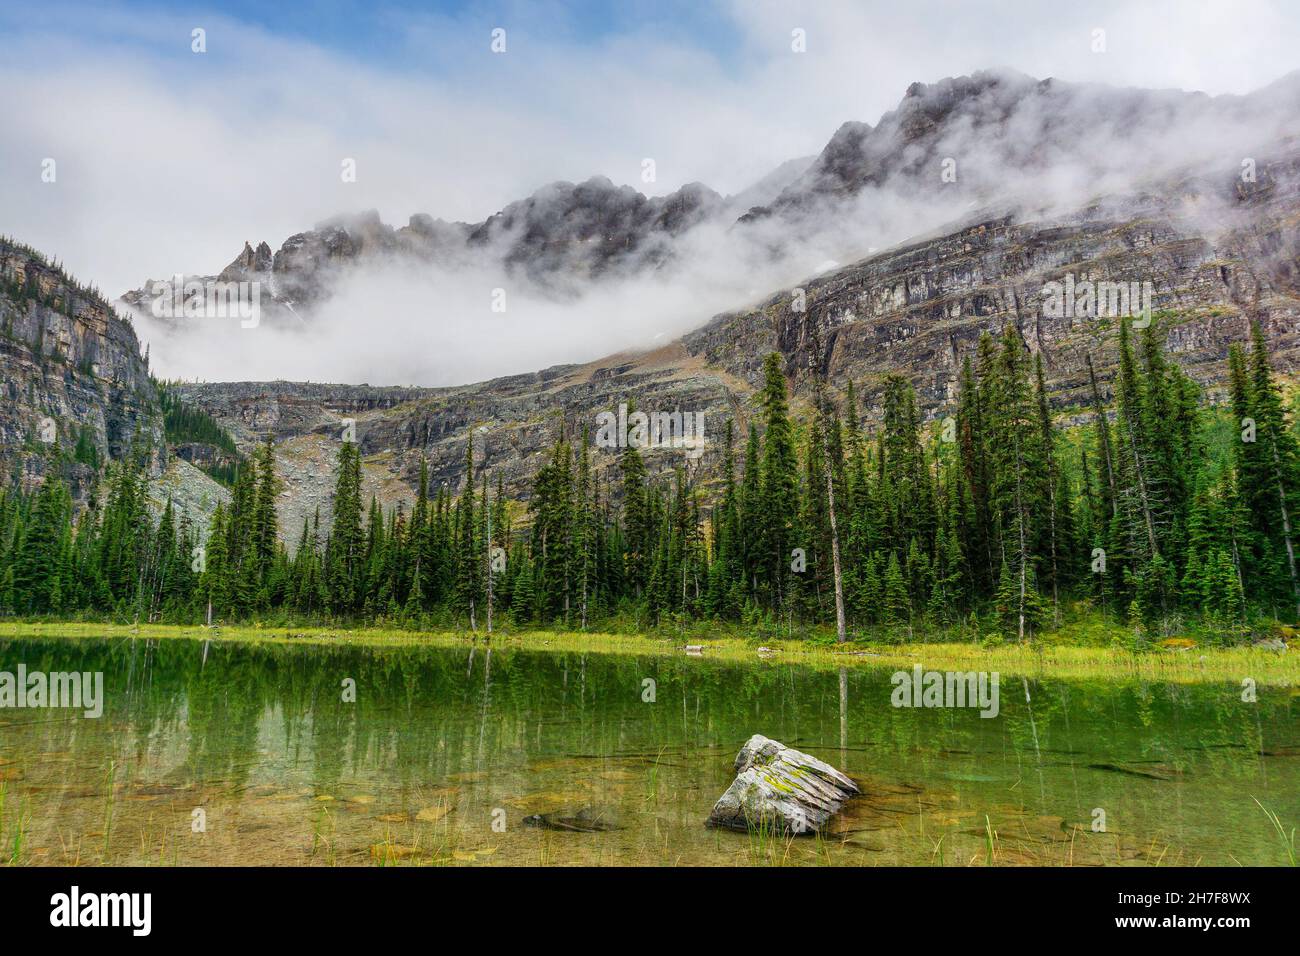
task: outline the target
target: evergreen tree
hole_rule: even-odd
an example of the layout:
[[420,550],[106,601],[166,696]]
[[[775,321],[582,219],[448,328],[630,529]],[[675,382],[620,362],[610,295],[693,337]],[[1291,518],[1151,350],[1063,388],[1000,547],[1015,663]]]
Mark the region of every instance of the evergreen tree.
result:
[[798,467],[793,427],[789,415],[786,380],[783,372],[781,354],[773,352],[764,361],[764,385],[760,398],[764,415],[763,453],[759,494],[758,515],[762,545],[759,571],[775,606],[782,607],[785,601],[791,552],[794,546],[795,520],[799,512]]

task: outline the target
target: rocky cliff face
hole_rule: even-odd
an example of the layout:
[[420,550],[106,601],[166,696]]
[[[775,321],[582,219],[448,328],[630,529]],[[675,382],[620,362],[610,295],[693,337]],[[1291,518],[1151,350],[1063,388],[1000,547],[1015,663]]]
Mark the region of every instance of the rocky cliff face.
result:
[[[726,417],[744,417],[743,403],[750,387],[721,370],[710,369],[678,343],[654,353],[616,356],[594,363],[558,367],[469,386],[440,389],[420,389],[288,383],[191,383],[178,387],[184,398],[215,416],[247,451],[269,433],[275,437],[278,469],[285,480],[285,494],[280,504],[281,531],[294,542],[304,519],[319,506],[328,520],[334,481],[334,462],[347,428],[354,435],[363,456],[364,494],[375,494],[387,506],[413,502],[422,457],[428,464],[431,487],[446,485],[456,494],[464,488],[466,445],[473,436],[476,467],[487,465],[494,483],[500,474],[511,497],[528,498],[534,475],[561,433],[578,440],[585,425],[594,437],[597,414],[632,399],[645,411],[706,411],[704,456],[691,460],[683,448],[650,448],[645,454],[652,474],[686,464],[701,475],[713,473]],[[617,448],[593,450],[595,470],[608,484],[617,483]]]
[[[1228,344],[1246,339],[1248,320],[1260,320],[1282,371],[1300,367],[1300,149],[1259,160],[1253,183],[1231,171],[1164,182],[1159,189],[1104,197],[1068,215],[1033,218],[1022,212],[982,212],[944,231],[774,293],[756,307],[718,316],[704,327],[653,353],[624,355],[456,388],[423,389],[265,383],[183,385],[184,396],[216,416],[247,446],[269,431],[275,435],[288,482],[283,521],[290,534],[333,487],[330,467],[347,420],[353,420],[371,490],[389,505],[412,500],[421,457],[428,458],[432,482],[462,488],[466,441],[474,434],[477,461],[504,478],[510,495],[527,498],[532,478],[558,434],[595,430],[598,414],[631,400],[645,412],[704,412],[707,446],[696,460],[676,448],[651,449],[646,455],[652,473],[684,466],[707,482],[715,473],[726,419],[737,421],[739,443],[752,415],[764,356],[773,349],[784,355],[798,405],[807,399],[811,368],[824,368],[837,391],[854,382],[868,423],[877,417],[878,388],[893,371],[911,378],[929,418],[951,413],[961,360],[973,354],[980,335],[1015,323],[1030,349],[1042,354],[1057,410],[1080,408],[1086,403],[1085,357],[1092,355],[1104,383],[1112,372],[1119,315],[1052,315],[1043,293],[1051,282],[1105,283],[1150,289],[1151,319],[1174,358],[1211,390],[1222,380]],[[595,449],[596,468],[617,495],[617,450]]]
[[1207,386],[1221,381],[1229,342],[1245,340],[1250,319],[1261,322],[1281,368],[1295,370],[1300,304],[1296,262],[1300,252],[1300,151],[1260,159],[1253,182],[1244,182],[1236,172],[1166,182],[1159,190],[1107,197],[1069,215],[1027,221],[1018,214],[983,214],[940,236],[909,244],[806,282],[801,303],[794,290],[784,290],[752,309],[723,316],[682,340],[689,351],[738,378],[755,382],[763,355],[775,349],[786,355],[788,372],[801,383],[811,367],[823,368],[840,388],[851,378],[869,406],[884,375],[896,371],[913,379],[923,405],[933,416],[951,404],[963,357],[972,355],[980,334],[1015,323],[1031,351],[1041,352],[1059,407],[1083,402],[1085,356],[1092,352],[1104,373],[1113,358],[1118,315],[1053,315],[1043,291],[1052,281],[1150,285],[1152,319],[1174,357]]
[[468,239],[472,246],[504,245],[504,262],[542,285],[561,279],[567,281],[589,279],[618,268],[632,272],[661,265],[671,253],[670,241],[719,211],[723,205],[722,196],[699,183],[688,184],[669,196],[649,198],[627,186],[619,188],[602,176],[580,184],[556,183],[542,189],[524,201],[513,203],[474,229]]
[[72,455],[80,438],[84,454],[91,446],[100,462],[121,457],[138,435],[158,445],[161,439],[147,367],[131,324],[118,316],[100,294],[75,282],[36,251],[10,240],[0,240],[0,367],[3,371],[3,398],[0,407],[0,468],[26,485],[38,483],[53,467],[64,471],[78,497],[86,495],[93,485],[95,472],[88,460],[76,461]]

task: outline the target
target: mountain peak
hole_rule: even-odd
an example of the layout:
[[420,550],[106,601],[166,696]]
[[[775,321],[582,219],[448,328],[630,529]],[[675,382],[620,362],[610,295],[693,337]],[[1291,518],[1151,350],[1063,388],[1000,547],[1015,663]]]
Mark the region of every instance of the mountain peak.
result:
[[265,241],[260,242],[255,250],[246,239],[243,249],[227,267],[220,273],[219,278],[225,281],[239,281],[248,279],[252,275],[269,273],[273,266],[273,252]]

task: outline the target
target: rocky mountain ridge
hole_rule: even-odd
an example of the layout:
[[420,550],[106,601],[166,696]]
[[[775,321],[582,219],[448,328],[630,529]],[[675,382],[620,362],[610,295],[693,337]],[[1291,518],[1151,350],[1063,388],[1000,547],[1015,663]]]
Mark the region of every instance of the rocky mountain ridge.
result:
[[[1112,368],[1118,316],[1053,315],[1043,295],[1051,282],[1106,283],[1150,291],[1150,317],[1173,357],[1212,392],[1221,381],[1228,343],[1244,340],[1250,320],[1260,322],[1284,373],[1300,366],[1300,139],[1281,137],[1252,151],[1249,173],[1234,155],[1126,182],[1067,208],[1055,194],[977,203],[990,183],[975,171],[961,182],[970,212],[940,228],[767,294],[753,306],[727,312],[660,348],[443,389],[299,383],[182,383],[177,392],[225,425],[245,451],[271,433],[286,483],[281,509],[282,531],[292,539],[305,516],[330,501],[333,459],[344,436],[355,435],[364,457],[366,488],[388,505],[411,501],[422,459],[428,461],[434,483],[463,488],[466,442],[474,435],[477,464],[502,477],[511,496],[524,498],[556,435],[594,428],[597,414],[633,400],[643,411],[703,413],[707,444],[698,461],[672,447],[646,453],[652,473],[684,466],[704,482],[715,474],[725,421],[748,427],[764,354],[780,351],[801,404],[813,369],[824,372],[838,395],[852,381],[860,397],[860,417],[874,421],[883,376],[897,371],[913,380],[925,417],[940,418],[952,409],[958,372],[981,335],[1014,322],[1031,350],[1043,355],[1055,407],[1068,415],[1083,405],[1086,357],[1092,356],[1105,385]],[[1300,83],[1288,80],[1244,99],[1085,87],[997,72],[911,87],[901,106],[875,125],[845,124],[816,159],[789,164],[743,200],[768,199],[745,212],[705,187],[690,186],[657,200],[604,180],[552,186],[475,226],[418,216],[400,230],[385,225],[376,214],[340,219],[286,241],[279,251],[250,244],[218,275],[229,282],[264,277],[284,318],[306,323],[339,267],[389,253],[433,260],[492,248],[533,279],[663,267],[671,261],[672,241],[716,216],[733,216],[737,230],[786,222],[790,237],[826,210],[856,208],[883,186],[930,176],[959,131],[972,135],[1007,168],[1042,171],[1072,131],[1052,125],[1053,105],[1114,124],[1166,116],[1165,131],[1188,110],[1251,117],[1268,107],[1292,104]],[[616,495],[616,450],[598,451],[597,472]],[[1008,133],[1024,127],[1034,132],[1030,149]]]
[[[1082,188],[1167,176],[1177,165],[1222,158],[1220,139],[1227,138],[1242,157],[1288,133],[1300,135],[1300,71],[1242,98],[1037,79],[1001,68],[910,86],[898,106],[873,125],[855,121],[842,124],[815,159],[788,162],[750,189],[728,200],[703,184],[691,183],[666,196],[650,197],[598,175],[580,183],[552,182],[477,224],[444,221],[422,213],[396,228],[383,222],[376,211],[339,216],[286,239],[279,250],[248,244],[219,275],[189,278],[262,281],[265,322],[310,323],[311,310],[331,296],[341,275],[370,263],[392,260],[450,266],[487,262],[562,299],[578,284],[663,270],[674,261],[678,241],[707,223],[722,229],[725,240],[749,256],[772,257],[817,237],[835,261],[853,261],[865,254],[853,221],[878,215],[880,207],[920,196],[953,208],[1013,202],[1044,206]],[[150,306],[150,283],[120,297],[129,308],[144,311]]]
[[[1031,351],[1042,354],[1055,409],[1067,415],[1082,411],[1087,399],[1086,357],[1092,356],[1105,388],[1113,371],[1119,316],[1053,316],[1044,304],[1043,289],[1068,275],[1080,282],[1151,285],[1150,319],[1172,356],[1213,394],[1223,380],[1228,344],[1246,341],[1249,321],[1260,321],[1283,373],[1300,370],[1300,143],[1260,160],[1254,182],[1244,182],[1233,168],[1168,182],[1163,189],[1104,197],[1070,214],[1028,219],[998,209],[976,213],[952,227],[774,293],[754,307],[723,314],[666,347],[452,388],[381,388],[290,383],[187,384],[181,392],[250,444],[269,431],[275,435],[286,472],[326,474],[349,419],[364,456],[368,487],[388,505],[411,501],[421,459],[427,459],[434,483],[462,488],[466,442],[474,435],[477,464],[502,477],[511,496],[528,497],[531,480],[557,435],[595,427],[596,415],[632,400],[641,410],[704,412],[708,445],[698,463],[673,448],[651,449],[646,456],[652,473],[685,466],[707,482],[715,473],[726,419],[735,420],[741,436],[753,416],[763,357],[772,350],[783,354],[798,404],[806,405],[812,369],[824,370],[836,395],[854,382],[864,422],[876,421],[883,377],[897,371],[912,380],[927,420],[952,413],[962,359],[973,355],[979,336],[1015,323]],[[595,465],[613,494],[617,493],[617,451],[599,449]],[[288,508],[298,517],[329,488],[322,486]]]
[[[478,258],[500,262],[507,273],[523,276],[540,287],[561,293],[567,283],[596,279],[612,273],[633,274],[663,266],[671,254],[672,241],[727,206],[723,196],[695,182],[668,195],[650,198],[628,186],[616,187],[608,178],[598,176],[581,183],[554,182],[477,224],[449,222],[424,214],[413,214],[406,226],[396,228],[383,222],[376,211],[336,217],[288,238],[274,253],[264,241],[253,247],[248,241],[235,259],[215,276],[184,275],[202,286],[214,281],[260,281],[265,320],[275,324],[309,321],[311,310],[332,294],[342,271],[391,258],[417,263],[433,262],[452,267]],[[144,313],[152,307],[154,281],[123,294],[119,300],[130,309]]]

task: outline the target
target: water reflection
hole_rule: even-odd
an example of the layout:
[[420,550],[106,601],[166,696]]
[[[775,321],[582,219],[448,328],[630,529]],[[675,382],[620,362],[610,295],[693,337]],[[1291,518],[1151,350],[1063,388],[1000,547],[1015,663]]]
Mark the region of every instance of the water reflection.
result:
[[[1288,690],[1261,689],[1258,702],[1246,705],[1233,685],[1019,681],[1022,694],[1006,694],[998,719],[981,719],[976,709],[893,708],[889,671],[843,668],[815,670],[763,661],[741,666],[696,658],[647,658],[541,653],[482,647],[458,649],[238,646],[214,642],[12,641],[0,644],[0,669],[104,671],[105,717],[90,721],[58,711],[0,711],[0,783],[6,788],[0,846],[10,846],[19,830],[26,863],[653,863],[701,865],[719,863],[967,864],[998,863],[1279,863],[1282,849],[1254,797],[1291,825],[1300,815],[1300,721]],[[762,733],[835,763],[862,781],[866,794],[825,837],[775,849],[740,835],[706,831],[701,822],[730,781],[735,750],[752,733]],[[618,826],[602,832],[563,832],[522,825],[527,816],[555,814],[571,820],[584,810]],[[205,809],[207,832],[192,831],[193,809]],[[643,699],[644,679],[655,680],[654,702]],[[1097,809],[1104,810],[1107,832],[1094,832]]]

